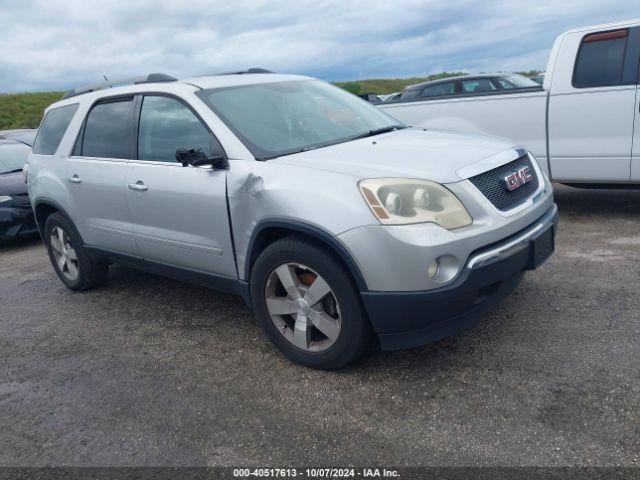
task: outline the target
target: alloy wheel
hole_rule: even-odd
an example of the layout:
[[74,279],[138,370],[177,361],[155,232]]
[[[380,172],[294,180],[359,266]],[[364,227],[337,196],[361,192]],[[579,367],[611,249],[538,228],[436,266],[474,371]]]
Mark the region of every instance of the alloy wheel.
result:
[[79,272],[79,268],[77,252],[72,246],[68,235],[61,227],[55,226],[51,231],[50,242],[54,259],[59,270],[65,278],[72,282],[78,278]]
[[340,333],[342,321],[339,304],[329,284],[316,272],[307,266],[295,263],[287,263],[279,266],[272,271],[267,280],[265,291],[266,307],[271,318],[279,332],[291,343],[300,349],[312,352],[320,352],[328,349],[334,344]]

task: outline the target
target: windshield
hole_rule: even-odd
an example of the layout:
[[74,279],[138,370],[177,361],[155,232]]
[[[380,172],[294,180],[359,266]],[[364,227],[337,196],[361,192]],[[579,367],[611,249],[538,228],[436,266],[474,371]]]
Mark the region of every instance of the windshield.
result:
[[23,144],[11,142],[12,143],[0,143],[0,175],[10,172],[20,170],[24,167],[30,150],[30,148]]
[[339,143],[370,134],[375,134],[394,127],[404,127],[399,122],[366,102],[337,87],[315,80],[301,80],[237,86],[206,90],[197,93],[242,141],[257,159],[266,159]]

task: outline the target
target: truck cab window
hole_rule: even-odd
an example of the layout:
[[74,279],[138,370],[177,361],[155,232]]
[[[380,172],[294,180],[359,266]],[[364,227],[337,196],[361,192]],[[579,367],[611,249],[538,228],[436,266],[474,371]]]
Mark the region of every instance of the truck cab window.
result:
[[573,87],[580,88],[622,85],[623,81],[623,73],[624,59],[627,40],[627,29],[610,32],[598,33],[588,35],[583,39],[577,56],[573,79]]

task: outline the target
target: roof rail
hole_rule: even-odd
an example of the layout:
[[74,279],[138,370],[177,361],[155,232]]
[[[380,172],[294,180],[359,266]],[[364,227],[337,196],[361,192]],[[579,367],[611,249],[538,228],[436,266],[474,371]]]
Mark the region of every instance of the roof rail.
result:
[[255,74],[272,74],[275,72],[262,68],[250,68],[246,70],[227,72],[212,74],[217,76],[220,75],[232,75]]
[[160,73],[152,73],[144,76],[134,77],[125,79],[107,80],[103,83],[91,86],[81,87],[68,91],[64,94],[63,99],[70,98],[79,95],[87,93],[106,89],[118,86],[140,84],[151,83],[170,82],[177,81],[176,78],[166,74]]

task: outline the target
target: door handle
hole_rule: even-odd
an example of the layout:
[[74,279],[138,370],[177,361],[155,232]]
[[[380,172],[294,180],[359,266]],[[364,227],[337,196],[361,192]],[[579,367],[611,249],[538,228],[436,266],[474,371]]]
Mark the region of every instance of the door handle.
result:
[[77,184],[81,183],[81,179],[77,176],[79,175],[73,175],[73,176],[68,178],[68,181],[71,183]]
[[148,186],[144,185],[145,184],[141,181],[139,181],[134,184],[128,184],[128,188],[135,191],[146,191],[148,190]]

